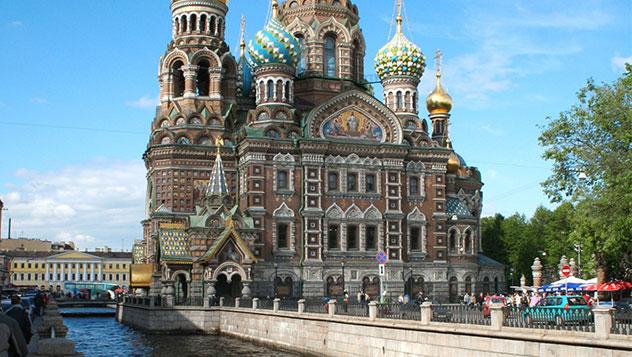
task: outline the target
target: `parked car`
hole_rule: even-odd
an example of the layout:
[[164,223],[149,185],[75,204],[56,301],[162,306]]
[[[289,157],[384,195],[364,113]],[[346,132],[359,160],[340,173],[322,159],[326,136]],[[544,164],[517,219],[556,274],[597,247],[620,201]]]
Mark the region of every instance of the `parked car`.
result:
[[582,296],[549,296],[542,300],[532,307],[528,307],[523,311],[522,316],[527,326],[534,322],[549,323],[554,323],[559,326],[561,326],[568,322],[573,322],[580,323],[592,321],[592,311]]
[[508,306],[507,305],[507,301],[505,297],[495,295],[493,296],[487,296],[484,301],[483,308],[483,317],[490,317],[491,315],[491,306],[494,305],[498,305],[504,307]]

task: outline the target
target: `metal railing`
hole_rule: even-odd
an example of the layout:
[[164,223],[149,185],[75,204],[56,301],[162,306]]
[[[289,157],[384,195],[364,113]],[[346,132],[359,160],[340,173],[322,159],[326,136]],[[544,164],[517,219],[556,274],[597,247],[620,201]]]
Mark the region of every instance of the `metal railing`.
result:
[[284,299],[279,301],[279,310],[297,312],[298,310],[298,300],[290,299]]
[[253,305],[252,300],[251,298],[241,298],[239,301],[239,307],[242,308],[252,308]]
[[404,320],[410,320],[421,321],[421,311],[419,305],[415,304],[406,304],[393,303],[389,304],[377,304],[377,317],[382,318]]
[[611,333],[615,334],[628,335],[632,335],[632,309],[627,309],[625,310],[617,310],[612,312],[613,318],[613,322],[611,330]]
[[174,305],[177,306],[203,306],[204,302],[204,298],[202,297],[176,297],[174,301]]
[[505,307],[504,312],[505,319],[502,326],[512,327],[537,329],[558,330],[588,332],[595,332],[594,318],[592,311],[588,309],[540,308],[527,308]]
[[328,304],[325,303],[324,304],[322,300],[306,300],[305,303],[305,307],[304,312],[311,313],[327,314],[328,312]]
[[337,304],[335,314],[338,315],[352,316],[361,317],[369,317],[369,309],[368,304],[364,304],[350,303],[346,304],[342,302],[341,304]]
[[267,310],[273,310],[273,300],[271,299],[260,299],[258,302],[258,309]]
[[456,305],[453,304],[449,305],[432,305],[432,314],[431,321],[436,322],[483,325],[491,325],[491,319],[489,315],[485,314],[484,310],[475,305]]
[[223,300],[223,306],[228,307],[235,307],[235,299],[230,297],[225,297]]

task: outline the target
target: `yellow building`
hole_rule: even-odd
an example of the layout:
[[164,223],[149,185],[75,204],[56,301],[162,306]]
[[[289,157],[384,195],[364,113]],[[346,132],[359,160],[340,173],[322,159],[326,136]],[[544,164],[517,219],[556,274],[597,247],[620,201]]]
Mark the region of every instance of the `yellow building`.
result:
[[132,261],[132,254],[124,252],[82,252],[78,251],[52,252],[36,252],[14,251],[5,253],[10,257],[9,271],[10,275],[10,283],[20,288],[37,287],[55,290],[68,290],[78,286],[92,285],[101,283],[111,285],[117,285],[125,288],[129,286],[130,276],[129,272]]

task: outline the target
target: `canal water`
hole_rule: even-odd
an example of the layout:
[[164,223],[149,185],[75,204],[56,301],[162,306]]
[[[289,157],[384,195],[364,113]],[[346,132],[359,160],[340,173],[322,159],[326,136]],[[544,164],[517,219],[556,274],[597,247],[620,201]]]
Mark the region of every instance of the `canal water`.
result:
[[246,357],[251,356],[276,357],[297,356],[301,355],[276,350],[235,339],[222,336],[194,335],[156,335],[144,333],[130,328],[117,322],[114,317],[65,317],[64,322],[69,329],[68,338],[75,342],[77,351],[83,353],[87,357],[97,357],[132,356],[136,357],[153,356],[167,357],[172,356],[180,357],[197,356],[211,356],[215,357],[234,356]]

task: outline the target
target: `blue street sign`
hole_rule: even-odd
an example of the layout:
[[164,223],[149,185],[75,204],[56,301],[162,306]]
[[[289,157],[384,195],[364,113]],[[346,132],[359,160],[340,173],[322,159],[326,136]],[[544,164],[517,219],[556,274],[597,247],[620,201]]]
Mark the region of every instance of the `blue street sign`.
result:
[[379,264],[384,264],[387,262],[388,258],[388,257],[385,252],[381,251],[376,255],[376,259]]

